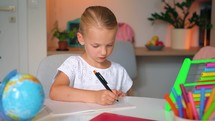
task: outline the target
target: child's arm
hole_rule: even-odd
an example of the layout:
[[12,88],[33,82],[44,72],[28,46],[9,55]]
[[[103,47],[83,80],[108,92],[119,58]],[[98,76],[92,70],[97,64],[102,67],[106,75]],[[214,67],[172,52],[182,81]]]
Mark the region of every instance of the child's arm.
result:
[[111,92],[107,90],[97,90],[99,91],[87,90],[79,89],[71,87],[69,85],[70,82],[68,77],[62,72],[58,72],[58,73],[53,84],[52,85],[50,91],[50,95],[49,93],[50,98],[54,100],[65,101],[81,102],[85,102],[101,104],[104,105],[113,104],[117,98],[117,95],[118,91],[114,90],[113,91],[114,93]]

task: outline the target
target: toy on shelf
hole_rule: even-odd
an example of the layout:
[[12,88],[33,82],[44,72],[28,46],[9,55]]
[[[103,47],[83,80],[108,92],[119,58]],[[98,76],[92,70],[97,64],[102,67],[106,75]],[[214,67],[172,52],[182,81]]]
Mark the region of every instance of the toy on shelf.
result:
[[188,58],[186,58],[183,63],[177,77],[170,94],[165,94],[165,96],[164,96],[167,101],[165,108],[168,111],[172,110],[175,115],[182,118],[192,119],[199,120],[208,120],[214,118],[215,118],[215,102],[214,98],[215,92],[215,59],[199,60],[191,60]]

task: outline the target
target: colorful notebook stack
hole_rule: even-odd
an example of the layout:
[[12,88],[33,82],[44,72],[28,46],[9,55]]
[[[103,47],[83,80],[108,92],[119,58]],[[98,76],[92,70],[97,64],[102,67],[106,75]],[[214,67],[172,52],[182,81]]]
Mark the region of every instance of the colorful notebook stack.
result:
[[198,60],[192,61],[189,59],[185,59],[178,75],[175,82],[170,94],[165,94],[164,98],[167,100],[166,109],[167,110],[173,109],[172,110],[176,116],[183,118],[195,120],[213,120],[215,117],[215,64],[215,59],[205,60]]

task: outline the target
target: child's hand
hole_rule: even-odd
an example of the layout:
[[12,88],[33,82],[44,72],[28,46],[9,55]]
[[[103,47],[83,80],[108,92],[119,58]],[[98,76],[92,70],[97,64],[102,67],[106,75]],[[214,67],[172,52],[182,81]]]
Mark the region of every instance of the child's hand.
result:
[[126,94],[119,90],[120,91],[114,90],[116,91],[115,94],[119,97],[124,97]]
[[112,92],[108,90],[100,90],[96,92],[95,101],[97,104],[106,105],[110,105],[114,103],[114,102],[119,98],[117,97],[122,95],[122,92],[121,91],[113,90],[112,91],[114,92]]

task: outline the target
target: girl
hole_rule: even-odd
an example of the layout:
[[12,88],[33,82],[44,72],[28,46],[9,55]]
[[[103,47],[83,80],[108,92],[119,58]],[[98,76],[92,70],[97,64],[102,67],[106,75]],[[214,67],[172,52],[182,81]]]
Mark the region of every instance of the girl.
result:
[[[82,102],[95,103],[103,105],[108,105],[112,104],[121,96],[125,96],[125,95],[131,87],[133,83],[126,71],[122,66],[114,62],[107,60],[107,58],[112,52],[114,45],[116,35],[117,31],[117,21],[115,15],[107,7],[99,6],[91,6],[86,9],[82,15],[80,19],[80,27],[77,36],[79,43],[84,46],[85,51],[82,55],[78,56],[71,56],[58,68],[58,72],[52,85],[50,91],[50,98],[54,100],[65,101],[75,101]],[[106,90],[102,84],[94,74],[94,70],[98,71],[103,75],[112,91]]]

